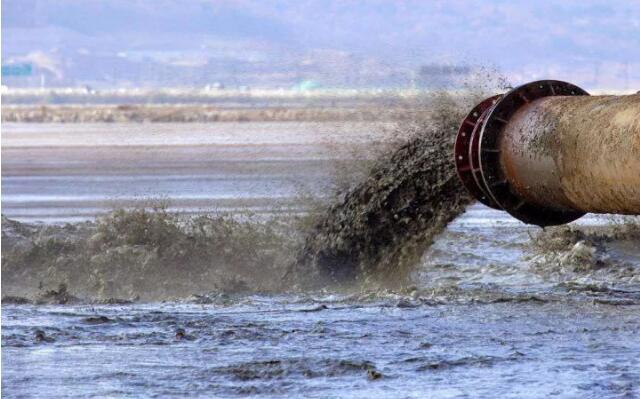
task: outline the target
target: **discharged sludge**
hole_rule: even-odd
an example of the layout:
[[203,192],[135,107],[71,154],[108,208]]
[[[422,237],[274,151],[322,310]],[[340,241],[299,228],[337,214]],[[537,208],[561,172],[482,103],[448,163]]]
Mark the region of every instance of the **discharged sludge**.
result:
[[344,199],[330,207],[324,217],[319,218],[314,230],[308,235],[289,276],[307,285],[345,282],[380,277],[387,283],[402,282],[408,268],[414,264],[435,235],[445,227],[447,223],[460,214],[471,200],[457,178],[451,154],[451,149],[460,118],[459,108],[451,98],[443,97],[436,100],[431,112],[419,121],[408,122],[404,129],[412,129],[412,136],[392,154],[379,160],[365,180],[345,195]]
[[345,286],[375,281],[390,286],[401,284],[434,236],[462,211],[471,200],[457,178],[451,156],[452,144],[464,106],[459,106],[457,100],[445,95],[431,99],[396,127],[402,137],[394,150],[376,160],[370,171],[345,194],[336,197],[320,211],[306,217],[306,228],[302,231],[294,222],[280,219],[271,221],[243,220],[219,216],[179,217],[162,209],[148,210],[118,211],[96,221],[76,224],[34,226],[3,219],[3,283],[12,289],[9,295],[26,296],[46,302],[73,299],[72,296],[105,300],[113,297],[144,300],[170,299],[211,292],[271,292]]

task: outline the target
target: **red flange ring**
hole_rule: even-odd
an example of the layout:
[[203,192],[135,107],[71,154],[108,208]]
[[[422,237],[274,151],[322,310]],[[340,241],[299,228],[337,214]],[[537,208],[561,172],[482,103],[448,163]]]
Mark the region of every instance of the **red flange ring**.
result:
[[479,160],[477,156],[477,147],[479,143],[479,132],[481,129],[484,114],[497,102],[501,95],[498,95],[487,98],[481,102],[472,109],[462,122],[458,130],[454,147],[454,156],[457,174],[465,187],[472,195],[482,203],[490,207],[497,209],[501,209],[483,188],[482,183],[479,164]]
[[554,80],[542,80],[520,86],[503,95],[484,115],[479,135],[480,143],[477,151],[480,162],[480,170],[484,189],[497,206],[523,222],[543,226],[557,225],[570,222],[584,215],[584,212],[553,209],[528,202],[519,196],[506,177],[501,167],[499,143],[501,135],[509,121],[518,109],[537,99],[550,96],[576,96],[589,95],[586,91],[570,83]]

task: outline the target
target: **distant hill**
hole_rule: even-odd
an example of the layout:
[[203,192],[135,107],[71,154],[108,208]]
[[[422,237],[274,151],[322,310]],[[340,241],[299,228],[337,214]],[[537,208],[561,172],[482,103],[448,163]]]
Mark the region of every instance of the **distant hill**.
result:
[[[88,85],[97,87],[221,85],[231,87],[290,87],[310,79],[322,87],[392,87],[429,84],[420,73],[424,65],[496,65],[517,82],[542,77],[564,78],[589,87],[633,88],[640,85],[640,3],[623,0],[609,1],[554,0],[539,2],[524,0],[472,1],[440,1],[240,0],[232,1],[124,0],[94,1],[60,0],[2,0],[2,64],[27,62],[33,65],[33,76],[3,76],[3,84],[14,86]],[[430,70],[450,70],[456,68],[433,68]]]

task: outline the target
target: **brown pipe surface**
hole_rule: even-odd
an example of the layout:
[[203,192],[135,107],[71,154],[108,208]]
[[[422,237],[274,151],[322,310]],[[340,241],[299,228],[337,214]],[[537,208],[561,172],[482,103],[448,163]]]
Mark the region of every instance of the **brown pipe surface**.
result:
[[508,121],[499,140],[500,164],[506,178],[518,194],[529,202],[551,209],[599,213],[640,214],[640,95],[622,96],[565,96],[545,97],[531,102],[520,108]]

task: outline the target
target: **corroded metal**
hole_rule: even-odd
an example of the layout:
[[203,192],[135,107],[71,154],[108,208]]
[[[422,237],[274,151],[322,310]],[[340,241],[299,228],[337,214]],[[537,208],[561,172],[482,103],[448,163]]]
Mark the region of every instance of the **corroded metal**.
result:
[[[522,221],[543,226],[566,223],[576,219],[587,212],[626,214],[640,214],[640,95],[622,96],[589,96],[581,89],[566,82],[552,81],[539,81],[522,86],[505,94],[479,117],[468,145],[469,152],[476,152],[480,163],[478,168],[481,179],[477,180],[474,194],[480,192],[490,197],[490,204],[509,213]],[[477,149],[472,148],[475,141],[480,141]]]
[[[478,140],[479,136],[477,132],[482,125],[482,117],[486,112],[490,108],[494,105],[501,96],[497,95],[484,100],[472,109],[462,122],[459,128],[454,147],[454,156],[456,163],[456,168],[458,176],[467,190],[477,199],[484,204],[493,208],[499,209],[499,207],[493,200],[489,194],[484,191],[479,181],[481,178],[477,153]],[[476,140],[472,143],[472,138]]]
[[500,142],[500,162],[507,177],[520,196],[541,206],[595,213],[640,214],[640,95],[624,96],[550,97],[535,101],[519,111],[511,118],[502,135]]

